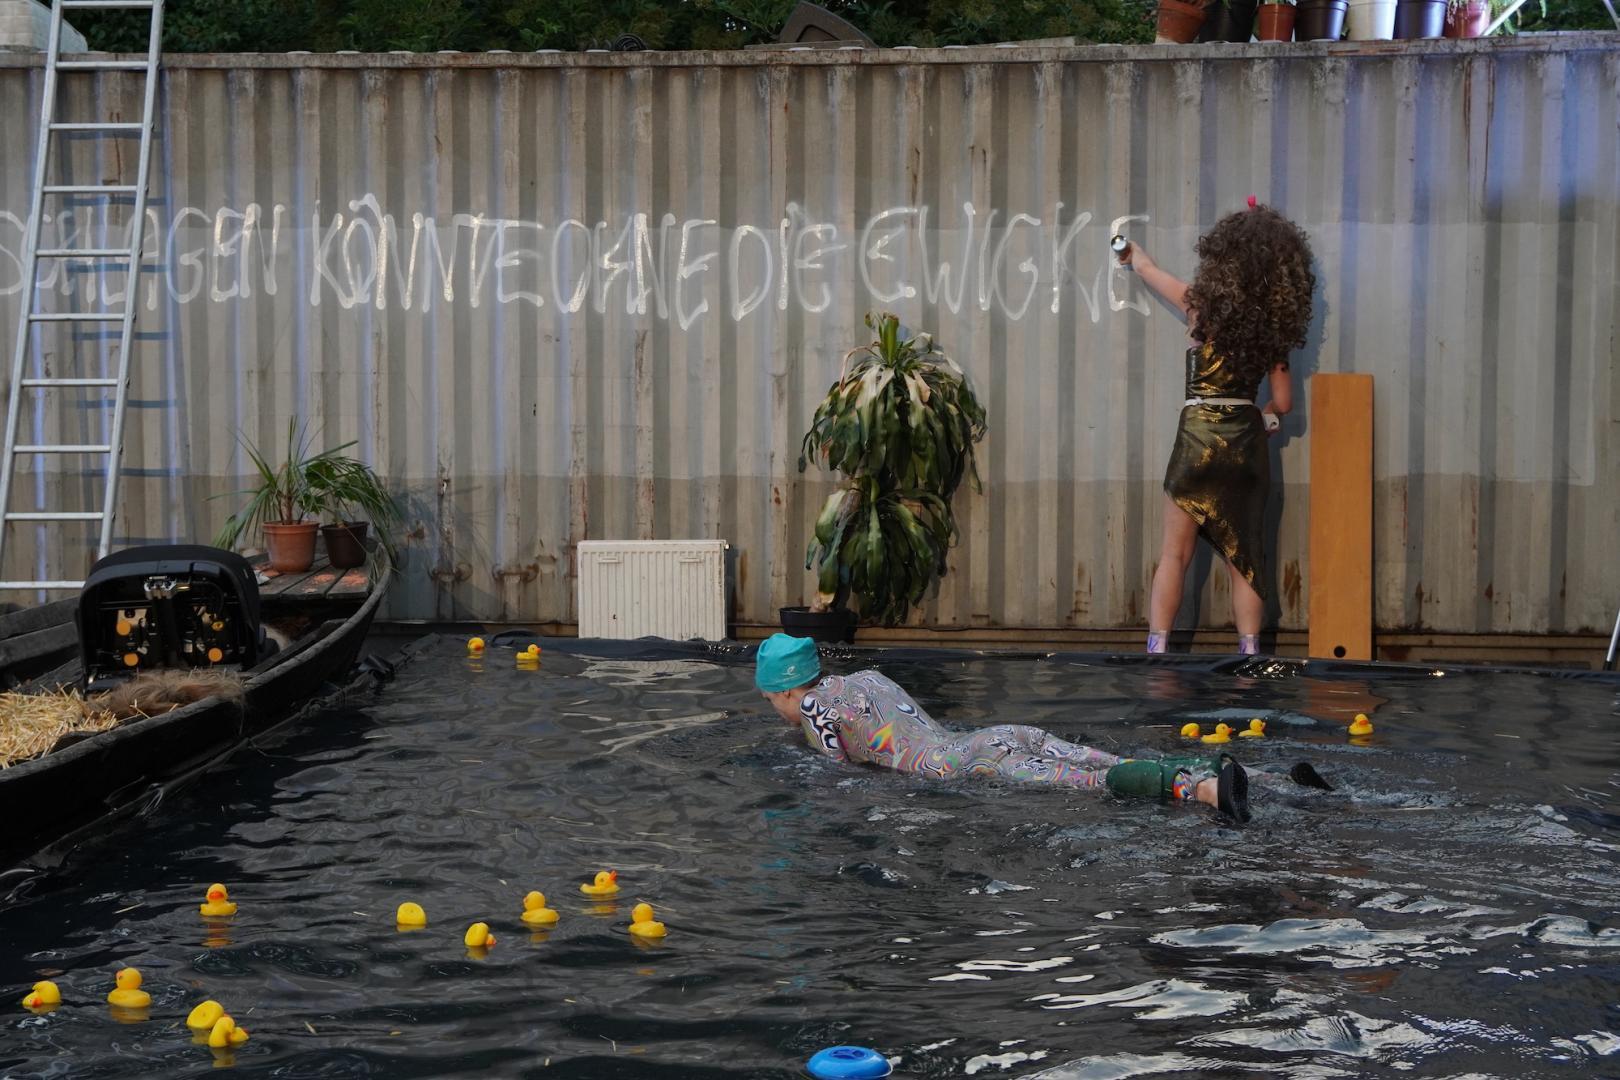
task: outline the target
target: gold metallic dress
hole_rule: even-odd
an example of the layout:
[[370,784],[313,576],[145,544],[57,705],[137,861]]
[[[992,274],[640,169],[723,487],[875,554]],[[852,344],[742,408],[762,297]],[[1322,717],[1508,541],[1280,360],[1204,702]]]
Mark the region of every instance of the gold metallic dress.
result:
[[[1163,484],[1167,495],[1199,524],[1200,534],[1247,579],[1260,595],[1265,596],[1261,575],[1265,505],[1269,490],[1269,451],[1261,413],[1254,405],[1185,405]],[[1206,345],[1190,347],[1187,352],[1186,398],[1255,399],[1260,380],[1241,381],[1230,362]]]

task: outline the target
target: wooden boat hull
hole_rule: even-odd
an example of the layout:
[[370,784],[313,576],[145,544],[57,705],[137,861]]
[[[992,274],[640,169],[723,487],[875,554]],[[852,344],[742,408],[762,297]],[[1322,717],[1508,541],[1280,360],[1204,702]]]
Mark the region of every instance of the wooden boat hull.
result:
[[[211,697],[154,717],[134,720],[0,772],[0,869],[12,866],[70,835],[80,836],[102,819],[124,813],[203,771],[241,746],[246,739],[277,725],[348,680],[385,591],[385,583],[373,589],[348,617],[328,620],[278,654],[247,679],[241,703]],[[25,632],[48,636],[50,630],[36,627]]]

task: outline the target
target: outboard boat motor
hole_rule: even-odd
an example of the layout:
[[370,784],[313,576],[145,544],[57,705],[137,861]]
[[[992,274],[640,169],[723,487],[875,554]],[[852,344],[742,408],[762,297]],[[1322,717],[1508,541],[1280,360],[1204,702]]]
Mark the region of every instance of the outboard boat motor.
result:
[[82,589],[76,616],[86,691],[102,690],[148,670],[199,668],[249,669],[277,650],[261,625],[257,577],[245,559],[231,551],[200,545],[156,545],[128,549],[104,557],[94,565]]

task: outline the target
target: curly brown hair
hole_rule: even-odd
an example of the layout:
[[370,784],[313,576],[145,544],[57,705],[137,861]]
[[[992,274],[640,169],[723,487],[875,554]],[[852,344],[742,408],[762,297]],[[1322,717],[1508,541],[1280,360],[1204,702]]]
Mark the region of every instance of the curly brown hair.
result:
[[1196,249],[1200,261],[1185,299],[1193,319],[1192,337],[1211,346],[1232,363],[1241,377],[1258,381],[1272,365],[1285,361],[1289,351],[1303,346],[1311,317],[1315,278],[1309,241],[1299,227],[1271,208],[1261,205],[1227,215],[1198,241]]

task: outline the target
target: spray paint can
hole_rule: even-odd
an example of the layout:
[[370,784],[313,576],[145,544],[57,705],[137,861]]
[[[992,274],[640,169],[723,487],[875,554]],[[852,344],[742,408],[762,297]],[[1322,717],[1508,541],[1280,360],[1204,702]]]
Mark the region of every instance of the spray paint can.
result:
[[1124,263],[1126,254],[1129,250],[1131,245],[1127,238],[1122,234],[1116,234],[1111,238],[1110,245],[1113,252],[1115,252],[1120,262]]

